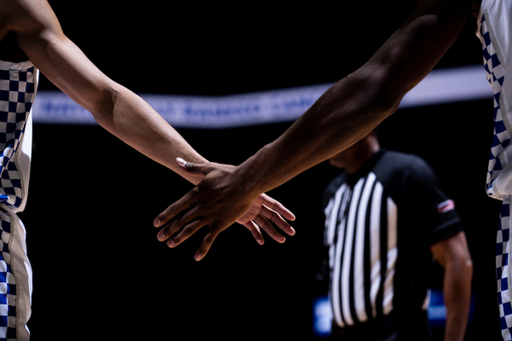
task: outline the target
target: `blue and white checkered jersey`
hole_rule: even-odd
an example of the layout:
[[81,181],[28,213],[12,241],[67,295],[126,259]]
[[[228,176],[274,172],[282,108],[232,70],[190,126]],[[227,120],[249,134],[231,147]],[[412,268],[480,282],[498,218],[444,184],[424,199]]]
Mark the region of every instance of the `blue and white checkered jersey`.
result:
[[25,207],[30,169],[31,146],[32,140],[32,125],[30,113],[34,99],[37,85],[38,71],[30,61],[19,63],[15,63],[0,61],[0,203],[15,211],[22,211]]
[[512,21],[512,1],[506,0],[482,0],[478,21],[477,35],[482,42],[483,58],[487,78],[493,90],[494,98],[494,131],[487,177],[487,192],[489,196],[503,201],[497,233],[496,250],[497,297],[498,299],[502,340],[507,341],[512,340],[512,254],[510,208],[512,197],[512,148],[510,141],[512,130],[512,78],[510,62],[512,62]]
[[0,341],[28,341],[30,334],[27,327],[27,322],[31,314],[32,271],[31,266],[26,254],[25,229],[15,212],[24,210],[28,188],[32,138],[32,123],[30,114],[35,95],[38,78],[38,71],[30,61],[19,63],[0,61]]
[[504,196],[512,195],[512,147],[510,143],[512,132],[512,68],[508,66],[508,62],[512,62],[512,57],[510,37],[512,24],[510,21],[512,13],[512,3],[507,0],[483,0],[479,17],[477,35],[480,39],[482,44],[483,60],[487,78],[493,90],[494,98],[494,132],[489,161],[486,185],[488,195],[499,200],[503,200]]

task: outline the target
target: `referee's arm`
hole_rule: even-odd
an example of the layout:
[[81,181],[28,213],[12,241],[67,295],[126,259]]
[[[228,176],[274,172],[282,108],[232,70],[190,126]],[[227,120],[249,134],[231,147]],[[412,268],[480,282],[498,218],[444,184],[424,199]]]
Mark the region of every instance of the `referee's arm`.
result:
[[430,247],[432,253],[435,258],[444,269],[443,295],[447,312],[445,336],[445,341],[463,340],[466,328],[469,311],[470,300],[471,282],[473,267],[464,232],[461,231],[455,235],[439,242]]

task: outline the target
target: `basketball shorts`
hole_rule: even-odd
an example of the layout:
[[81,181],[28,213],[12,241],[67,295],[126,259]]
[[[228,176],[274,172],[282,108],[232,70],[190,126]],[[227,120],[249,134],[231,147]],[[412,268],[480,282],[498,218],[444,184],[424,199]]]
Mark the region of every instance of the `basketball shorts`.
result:
[[32,270],[26,251],[25,228],[21,221],[14,212],[7,208],[0,206],[0,341],[28,341],[30,336],[27,324],[31,314],[32,276]]

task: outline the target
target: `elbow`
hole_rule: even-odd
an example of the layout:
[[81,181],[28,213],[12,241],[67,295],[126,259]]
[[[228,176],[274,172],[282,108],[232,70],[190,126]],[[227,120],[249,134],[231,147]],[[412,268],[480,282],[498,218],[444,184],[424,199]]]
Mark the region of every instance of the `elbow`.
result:
[[472,278],[473,272],[473,263],[470,257],[468,256],[464,262],[464,267],[465,271],[469,278]]
[[403,98],[409,90],[413,87],[400,80],[396,72],[382,67],[380,72],[375,72],[375,74],[372,81],[376,84],[375,86],[378,90],[375,101],[376,105],[386,118],[387,117],[394,113],[398,109]]
[[114,110],[119,93],[114,87],[102,90],[99,95],[97,95],[95,99],[91,104],[89,110],[93,116],[96,122],[101,126],[105,128],[113,124]]
[[473,275],[473,263],[471,258],[468,251],[468,253],[463,256],[459,257],[456,262],[457,262],[457,265],[451,268],[458,274],[456,275],[460,277],[460,278],[464,278],[468,283],[470,283]]
[[472,278],[473,270],[473,264],[469,249],[466,247],[463,255],[461,255],[459,262],[461,265],[460,266],[470,279]]
[[367,64],[354,75],[357,79],[356,82],[360,83],[360,89],[364,90],[360,92],[360,102],[365,103],[363,106],[365,111],[375,117],[377,120],[382,121],[394,113],[398,108],[402,99],[405,94],[400,87],[397,87],[391,75],[386,69],[372,66]]
[[379,112],[383,119],[387,118],[387,117],[392,115],[398,108],[400,104],[403,97],[396,94],[392,87],[388,85],[382,85],[379,93],[374,101],[374,107],[377,112]]

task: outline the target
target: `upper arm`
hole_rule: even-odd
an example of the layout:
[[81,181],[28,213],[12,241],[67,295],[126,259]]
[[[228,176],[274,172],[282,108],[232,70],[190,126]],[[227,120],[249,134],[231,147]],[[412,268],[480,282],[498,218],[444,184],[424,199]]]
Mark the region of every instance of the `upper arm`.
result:
[[402,182],[404,206],[406,218],[415,226],[414,233],[421,237],[427,245],[431,245],[437,242],[455,234],[462,230],[460,219],[455,208],[455,204],[444,191],[432,168],[422,159],[414,156],[413,156],[408,156],[406,160],[407,165],[399,175]]
[[101,112],[111,99],[109,97],[114,83],[101,72],[84,54],[74,43],[65,36],[56,17],[46,0],[17,0],[16,16],[11,21],[11,28],[16,34],[18,45],[37,68],[53,83],[75,101],[95,115]]
[[466,264],[471,264],[471,258],[467,244],[466,238],[464,233],[462,231],[451,237],[434,244],[430,248],[432,253],[435,259],[445,268],[446,264],[452,261],[462,262]]
[[388,104],[390,114],[396,110],[403,96],[424,78],[433,68],[457,38],[470,12],[471,0],[420,0],[414,12],[401,26],[381,47],[367,63],[359,70],[366,75],[372,75],[372,79],[380,82],[379,97]]

